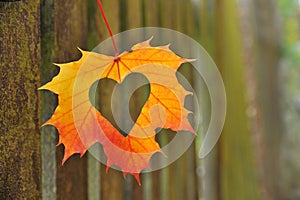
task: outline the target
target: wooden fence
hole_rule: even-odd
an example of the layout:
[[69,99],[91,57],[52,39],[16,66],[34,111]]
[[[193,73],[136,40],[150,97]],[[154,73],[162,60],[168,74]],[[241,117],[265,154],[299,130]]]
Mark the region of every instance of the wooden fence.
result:
[[[107,174],[104,166],[87,153],[81,159],[78,155],[72,156],[62,167],[63,145],[56,147],[57,133],[54,127],[39,128],[52,114],[57,104],[56,95],[46,91],[38,92],[37,88],[50,80],[59,72],[52,63],[62,63],[78,59],[80,54],[76,47],[89,50],[109,36],[105,27],[95,0],[24,0],[13,2],[0,2],[0,92],[0,199],[115,199],[179,199],[258,199],[259,193],[256,171],[254,166],[253,149],[249,131],[247,127],[245,92],[238,93],[235,91],[245,91],[243,76],[242,58],[233,56],[241,51],[240,37],[235,0],[225,1],[193,0],[103,0],[103,5],[114,33],[145,26],[170,28],[184,33],[201,42],[218,63],[224,76],[226,89],[229,93],[229,111],[243,110],[230,115],[219,146],[204,160],[198,160],[198,141],[196,141],[180,159],[164,169],[141,175],[142,186],[138,185],[130,175],[125,180],[120,172],[112,169]],[[208,123],[210,119],[204,119],[204,125]],[[238,118],[240,123],[233,123]],[[231,19],[226,22],[226,16]]]

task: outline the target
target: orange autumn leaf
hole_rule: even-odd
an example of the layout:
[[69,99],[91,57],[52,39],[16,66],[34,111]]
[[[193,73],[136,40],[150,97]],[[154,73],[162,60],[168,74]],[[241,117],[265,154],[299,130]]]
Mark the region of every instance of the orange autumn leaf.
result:
[[[178,82],[176,76],[176,71],[182,63],[190,61],[178,56],[170,50],[168,46],[153,47],[149,44],[150,40],[132,46],[132,51],[123,53],[116,58],[91,52],[81,51],[82,55],[81,59],[77,61],[64,64],[58,64],[60,71],[58,75],[50,82],[40,88],[49,90],[57,94],[59,103],[53,115],[44,125],[54,125],[58,130],[59,134],[59,144],[65,145],[65,151],[63,163],[72,155],[76,153],[84,154],[91,146],[97,142],[102,144],[104,152],[107,158],[107,170],[112,164],[120,167],[124,175],[131,174],[135,176],[136,180],[140,183],[139,178],[139,173],[144,169],[149,168],[149,160],[154,153],[161,151],[159,145],[155,140],[155,130],[158,128],[169,128],[174,131],[185,130],[195,133],[189,122],[187,117],[190,112],[184,108],[184,99],[190,92],[186,91]],[[150,86],[150,94],[135,123],[126,137],[125,137],[94,107],[89,98],[90,87],[96,81],[103,78],[109,78],[121,83],[127,75],[134,72],[141,73],[149,80]],[[161,84],[163,79],[164,84]]]

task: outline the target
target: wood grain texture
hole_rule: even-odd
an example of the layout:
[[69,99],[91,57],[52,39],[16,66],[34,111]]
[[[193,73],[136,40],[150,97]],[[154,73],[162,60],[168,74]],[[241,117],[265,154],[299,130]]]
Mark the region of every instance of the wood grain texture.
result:
[[41,199],[41,177],[40,144],[39,123],[38,96],[40,55],[40,41],[39,37],[40,19],[40,6],[39,1],[23,1],[21,2],[10,2],[8,3],[0,2],[0,82],[0,150],[1,154],[0,159],[0,199]]
[[[77,48],[78,47],[86,50],[87,42],[87,22],[86,2],[81,0],[69,1],[61,1],[55,0],[55,12],[54,16],[55,20],[55,63],[64,63],[76,60],[80,58],[80,53]],[[87,199],[87,161],[86,156],[80,159],[79,155],[71,156],[62,167],[61,163],[63,156],[63,145],[60,145],[57,149],[57,178],[56,182],[57,186],[57,199]]]

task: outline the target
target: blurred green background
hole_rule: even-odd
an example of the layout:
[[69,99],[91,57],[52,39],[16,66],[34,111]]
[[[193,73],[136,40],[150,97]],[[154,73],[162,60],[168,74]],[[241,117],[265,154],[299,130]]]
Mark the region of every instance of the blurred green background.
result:
[[[141,27],[164,27],[182,32],[196,40],[207,50],[216,63],[223,78],[227,95],[227,112],[226,121],[221,137],[213,151],[204,159],[198,159],[200,136],[182,157],[171,165],[161,170],[141,175],[142,186],[138,186],[134,179],[128,175],[125,181],[121,172],[112,169],[105,173],[105,166],[99,163],[87,153],[83,158],[72,156],[62,168],[63,146],[55,147],[57,140],[56,130],[52,127],[39,128],[41,123],[50,117],[57,104],[56,96],[48,92],[37,93],[37,88],[50,80],[59,71],[51,64],[72,61],[80,57],[77,47],[90,50],[109,36],[95,0],[45,0],[35,1],[26,0],[18,2],[0,2],[0,78],[1,102],[0,131],[0,199],[145,199],[158,199],[253,200],[293,200],[300,199],[300,65],[300,0],[102,0],[108,20],[115,34],[125,30]],[[191,69],[185,69],[185,74],[192,82],[196,81]],[[210,119],[203,119],[201,125],[205,128]],[[204,106],[210,112],[209,101],[203,102]],[[18,112],[15,105],[19,105]]]

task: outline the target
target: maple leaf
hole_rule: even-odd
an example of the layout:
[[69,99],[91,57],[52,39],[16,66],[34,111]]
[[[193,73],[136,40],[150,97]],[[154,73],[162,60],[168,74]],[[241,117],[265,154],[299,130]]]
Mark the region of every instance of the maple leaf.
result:
[[[143,169],[149,168],[149,161],[152,155],[157,152],[161,152],[159,145],[155,140],[156,128],[169,128],[174,131],[185,130],[195,133],[188,121],[188,115],[190,112],[184,108],[184,99],[190,92],[186,91],[178,82],[176,78],[176,71],[182,63],[191,61],[180,57],[170,50],[168,46],[153,47],[149,44],[151,39],[135,45],[130,52],[124,52],[116,58],[92,52],[82,51],[81,49],[82,56],[80,60],[64,64],[57,64],[60,68],[59,74],[48,83],[40,88],[49,90],[57,94],[59,103],[53,115],[44,125],[53,125],[58,129],[59,135],[59,144],[65,145],[65,151],[63,163],[73,154],[78,153],[82,156],[91,146],[97,142],[102,144],[104,152],[107,158],[107,170],[113,165],[120,167],[124,175],[128,174],[132,174],[140,185],[139,174]],[[141,73],[149,80],[150,86],[150,94],[135,123],[125,138],[93,105],[89,97],[90,87],[96,81],[103,78],[109,78],[114,80],[118,83],[122,83],[126,76],[134,72]],[[161,84],[163,79],[164,84]]]

